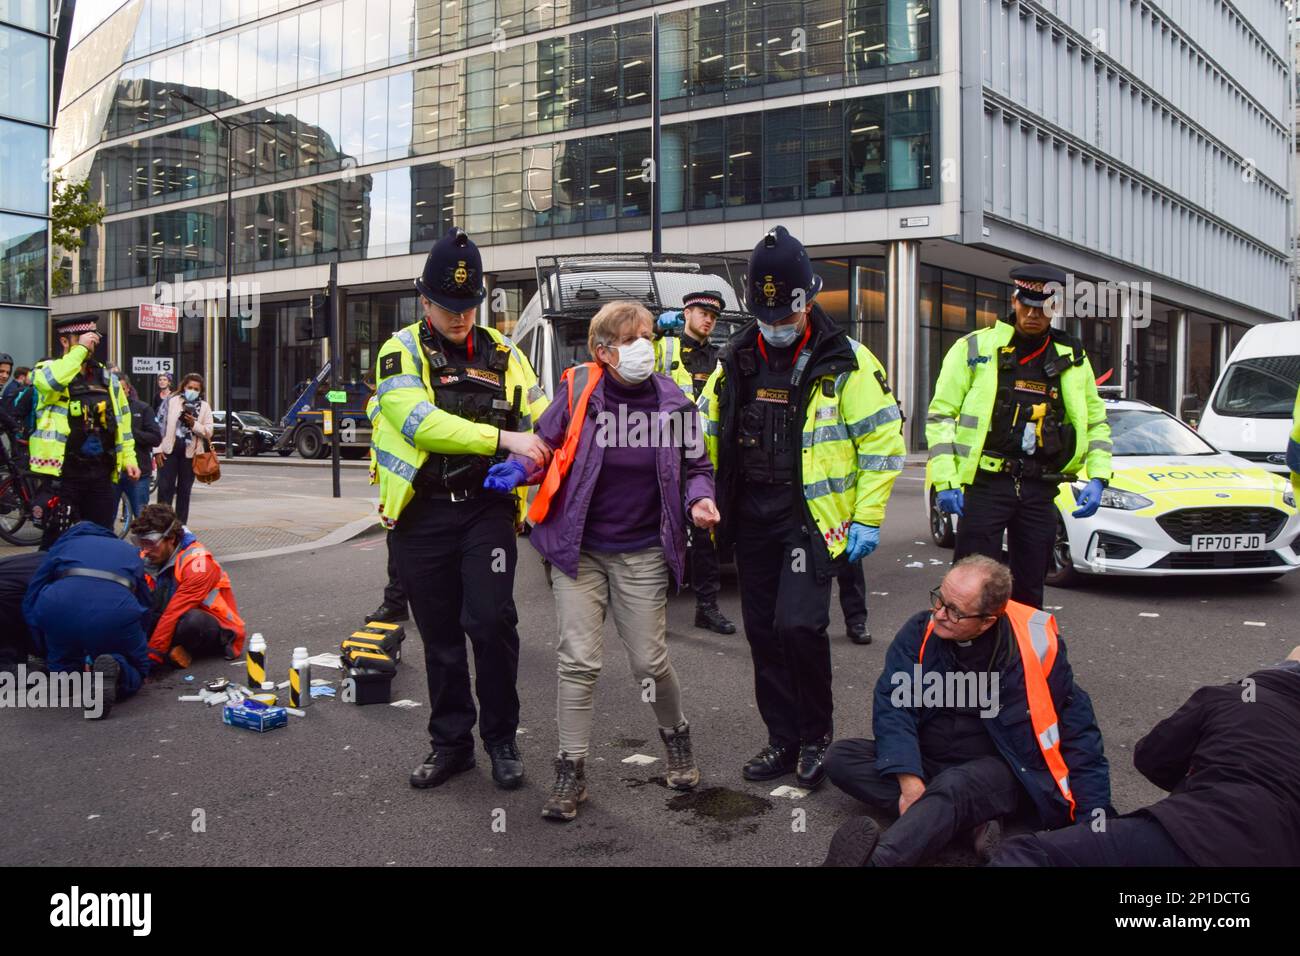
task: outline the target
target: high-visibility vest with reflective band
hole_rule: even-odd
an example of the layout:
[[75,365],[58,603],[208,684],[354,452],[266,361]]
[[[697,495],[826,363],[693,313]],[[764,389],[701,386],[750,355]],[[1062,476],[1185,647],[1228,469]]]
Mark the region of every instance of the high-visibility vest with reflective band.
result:
[[379,413],[379,404],[376,396],[372,394],[367,401],[365,408],[365,412],[371,425],[372,433],[372,439],[368,454],[369,461],[368,478],[371,485],[379,482],[374,441],[376,422]]
[[680,340],[678,337],[665,335],[655,341],[655,370],[670,377],[693,402],[697,397],[695,393],[695,384],[691,374],[686,368],[681,358]]
[[[62,473],[67,443],[71,433],[69,414],[70,397],[68,388],[80,372],[90,352],[83,346],[77,345],[61,358],[39,363],[32,371],[31,378],[37,390],[36,426],[30,437],[29,449],[31,469],[37,473],[56,476]],[[115,420],[113,482],[124,467],[137,464],[131,425],[132,420],[128,400],[117,376],[111,374],[109,385],[109,401],[112,406]]]
[[[1046,765],[1059,791],[1069,807],[1069,818],[1074,821],[1076,806],[1070,786],[1068,767],[1061,752],[1059,723],[1047,679],[1056,658],[1058,631],[1054,616],[1047,612],[1009,600],[1005,612],[1016,640],[1024,674],[1027,702],[1035,738]],[[932,617],[927,626],[917,660],[922,665],[926,644],[934,629],[934,622]]]
[[[219,581],[202,600],[199,609],[213,617],[223,629],[234,632],[235,638],[230,649],[233,656],[242,654],[245,638],[245,623],[239,614],[228,575],[222,568]],[[197,539],[173,556],[173,574],[178,588],[193,565],[201,561],[215,562],[215,558]],[[164,657],[171,648],[153,647],[151,642],[151,648]]]
[[603,375],[603,368],[597,363],[583,363],[565,370],[561,379],[567,383],[570,418],[562,445],[554,453],[545,475],[528,511],[528,520],[534,524],[541,524],[548,514],[550,505],[576,457],[582,429],[586,419],[589,399]]
[[[926,435],[929,451],[926,476],[935,489],[941,491],[968,485],[974,480],[992,418],[998,383],[998,350],[1010,342],[1015,330],[1012,324],[1002,321],[970,333],[958,340],[946,354],[927,414]],[[1081,366],[1071,365],[1060,374],[1060,388],[1067,418],[1075,431],[1075,447],[1062,473],[1076,474],[1086,466],[1087,477],[1109,479],[1112,473],[1111,458],[1112,444],[1105,406],[1098,393],[1094,372],[1085,355]],[[1073,347],[1054,339],[1051,346],[1057,355],[1073,355]]]
[[[395,332],[378,351],[375,400],[380,413],[373,419],[372,443],[379,483],[379,519],[386,528],[392,528],[414,495],[412,481],[430,453],[494,455],[498,447],[498,429],[491,425],[473,422],[435,407],[428,361],[419,341],[421,321]],[[512,399],[516,385],[522,389],[521,430],[528,432],[549,403],[526,357],[507,337],[492,327],[482,326],[494,343],[506,345],[510,350],[505,380],[505,394]],[[517,523],[522,523],[528,487],[516,489]]]
[[[865,346],[849,338],[858,368],[835,375],[823,375],[809,382],[805,399],[807,403],[802,429],[799,479],[810,511],[832,559],[844,552],[850,523],[881,526],[892,487],[904,465],[906,450],[901,428],[901,413],[893,395],[883,390],[884,368]],[[696,402],[704,423],[706,446],[715,470],[718,466],[719,392],[725,376],[724,365],[718,364]]]

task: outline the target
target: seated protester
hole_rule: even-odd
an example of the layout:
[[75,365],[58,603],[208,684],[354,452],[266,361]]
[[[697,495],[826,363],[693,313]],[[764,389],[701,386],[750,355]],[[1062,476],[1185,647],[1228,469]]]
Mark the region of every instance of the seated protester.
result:
[[63,533],[50,548],[30,582],[21,609],[39,652],[44,654],[50,672],[81,672],[87,660],[104,679],[102,717],[107,717],[114,703],[137,692],[151,667],[144,626],[150,603],[150,591],[142,561],[134,548],[94,521],[80,521]]
[[149,658],[158,664],[168,660],[178,668],[188,668],[193,657],[220,654],[230,661],[242,655],[246,632],[228,577],[212,555],[178,519],[170,505],[147,504],[130,525],[131,540],[138,546],[153,583],[153,607],[149,623]]
[[1028,803],[1046,829],[1112,815],[1108,766],[1089,697],[1075,682],[1052,615],[1010,600],[1012,581],[1008,568],[991,558],[976,555],[958,561],[931,595],[932,611],[918,613],[902,626],[891,646],[874,694],[873,727],[877,739],[837,740],[826,755],[827,776],[841,789],[878,810],[897,810],[899,818],[883,834],[869,817],[847,822],[833,836],[825,866],[914,866],[931,859],[958,834],[971,834],[978,854],[985,860],[1000,831],[1000,820]]
[[39,567],[47,557],[46,553],[37,551],[16,554],[0,561],[0,671],[14,671],[17,665],[26,663],[30,655],[39,655],[22,612],[22,603],[31,580]]
[[1145,777],[1171,795],[1153,805],[1108,821],[1104,830],[1082,827],[1014,837],[1000,847],[994,866],[1212,866],[1221,867],[1300,866],[1300,646],[1281,664],[1254,672],[1243,682],[1199,688],[1179,710],[1156,725],[1134,748],[1134,766]]

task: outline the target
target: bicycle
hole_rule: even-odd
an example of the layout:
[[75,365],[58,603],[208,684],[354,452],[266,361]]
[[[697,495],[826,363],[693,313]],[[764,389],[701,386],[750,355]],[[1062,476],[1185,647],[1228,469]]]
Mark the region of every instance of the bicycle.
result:
[[39,544],[44,531],[44,520],[35,518],[33,508],[39,492],[40,477],[26,468],[12,452],[12,437],[7,435],[0,442],[0,538],[14,545],[27,546]]

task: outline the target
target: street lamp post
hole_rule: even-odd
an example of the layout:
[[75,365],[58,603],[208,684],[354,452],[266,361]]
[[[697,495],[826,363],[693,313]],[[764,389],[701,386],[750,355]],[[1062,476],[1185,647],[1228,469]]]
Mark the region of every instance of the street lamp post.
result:
[[226,129],[227,135],[226,187],[225,298],[225,331],[222,355],[222,391],[225,408],[225,456],[227,460],[233,459],[233,417],[234,409],[231,378],[231,359],[234,343],[231,303],[231,291],[233,283],[234,236],[233,193],[233,130],[241,128],[262,125],[284,125],[283,120],[273,119],[260,120],[243,123],[233,123],[217,114],[185,93],[170,91],[169,95],[206,112]]

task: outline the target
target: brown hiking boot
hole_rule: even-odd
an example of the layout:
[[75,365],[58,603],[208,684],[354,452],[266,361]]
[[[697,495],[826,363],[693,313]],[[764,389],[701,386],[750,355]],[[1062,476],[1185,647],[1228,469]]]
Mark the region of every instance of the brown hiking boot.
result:
[[588,799],[585,781],[585,757],[572,758],[562,753],[555,760],[556,779],[551,793],[541,811],[544,818],[569,822],[577,817],[578,805]]
[[689,727],[689,723],[684,722],[670,732],[659,727],[659,733],[665,745],[668,757],[666,782],[669,787],[680,790],[690,790],[699,783],[700,773],[694,761]]

